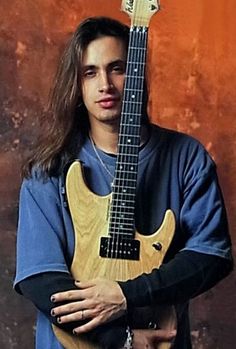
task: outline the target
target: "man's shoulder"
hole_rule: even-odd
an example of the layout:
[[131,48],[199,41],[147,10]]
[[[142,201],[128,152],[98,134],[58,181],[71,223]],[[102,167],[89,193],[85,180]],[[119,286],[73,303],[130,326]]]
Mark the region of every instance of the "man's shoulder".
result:
[[53,193],[57,193],[61,182],[62,182],[62,176],[52,176],[45,174],[45,173],[41,168],[37,167],[33,167],[33,168],[29,177],[24,178],[22,184],[21,189],[25,189],[32,193],[39,193],[43,194],[48,193],[48,194]]
[[199,148],[203,150],[204,148],[203,144],[197,139],[191,135],[176,130],[163,127],[158,125],[152,124],[151,123],[151,128],[153,137],[160,140],[162,144],[168,144],[169,146],[173,145],[175,147],[179,147],[177,146],[184,147],[188,147]]

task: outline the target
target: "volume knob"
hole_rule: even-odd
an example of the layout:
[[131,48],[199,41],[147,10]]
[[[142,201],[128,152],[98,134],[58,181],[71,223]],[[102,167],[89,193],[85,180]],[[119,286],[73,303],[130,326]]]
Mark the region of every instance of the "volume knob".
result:
[[161,251],[162,249],[162,244],[159,242],[157,242],[152,245],[157,251]]

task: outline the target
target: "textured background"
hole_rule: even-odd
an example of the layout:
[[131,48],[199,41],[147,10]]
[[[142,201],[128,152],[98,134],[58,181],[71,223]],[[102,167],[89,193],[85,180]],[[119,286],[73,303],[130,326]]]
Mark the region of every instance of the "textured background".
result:
[[[0,198],[1,202],[0,217],[0,349],[33,349],[34,311],[29,303],[12,291],[12,282],[15,266],[15,235],[21,160],[28,152],[38,133],[38,120],[44,113],[49,88],[58,57],[66,41],[81,19],[93,15],[109,15],[128,23],[128,18],[119,11],[121,0],[0,0],[0,87]],[[233,243],[235,249],[236,227],[235,217],[236,207],[236,191],[234,182],[236,178],[236,123],[235,119],[236,103],[236,53],[235,0],[220,1],[210,0],[183,0],[179,1],[162,0],[162,11],[152,19],[150,28],[149,53],[150,113],[154,122],[191,134],[196,137],[205,145],[216,161],[227,207]],[[194,300],[191,307],[192,331],[195,349],[231,349],[235,347],[236,330],[235,274],[231,274],[225,281],[212,290]]]

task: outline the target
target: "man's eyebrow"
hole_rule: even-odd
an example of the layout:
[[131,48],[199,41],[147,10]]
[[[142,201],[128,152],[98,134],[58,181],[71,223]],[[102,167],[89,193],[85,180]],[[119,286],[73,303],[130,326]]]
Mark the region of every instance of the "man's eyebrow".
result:
[[[118,59],[113,61],[112,61],[108,63],[108,66],[113,66],[118,64],[125,65],[126,65],[126,60]],[[99,67],[94,64],[89,64],[87,65],[82,66],[82,70],[84,71],[92,69],[96,69]]]
[[117,60],[110,62],[109,65],[113,65],[120,64],[125,65],[126,64],[126,60],[118,59]]
[[91,64],[92,65],[86,65],[82,66],[82,70],[84,71],[88,70],[92,69],[90,70],[98,68],[96,66]]

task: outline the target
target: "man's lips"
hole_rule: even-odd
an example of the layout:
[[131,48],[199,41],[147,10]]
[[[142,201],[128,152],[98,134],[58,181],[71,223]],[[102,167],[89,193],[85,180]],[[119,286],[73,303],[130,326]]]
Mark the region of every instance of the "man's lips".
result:
[[107,109],[111,108],[115,106],[119,100],[119,98],[113,97],[107,97],[109,98],[104,98],[100,100],[97,101],[97,102],[102,108]]

